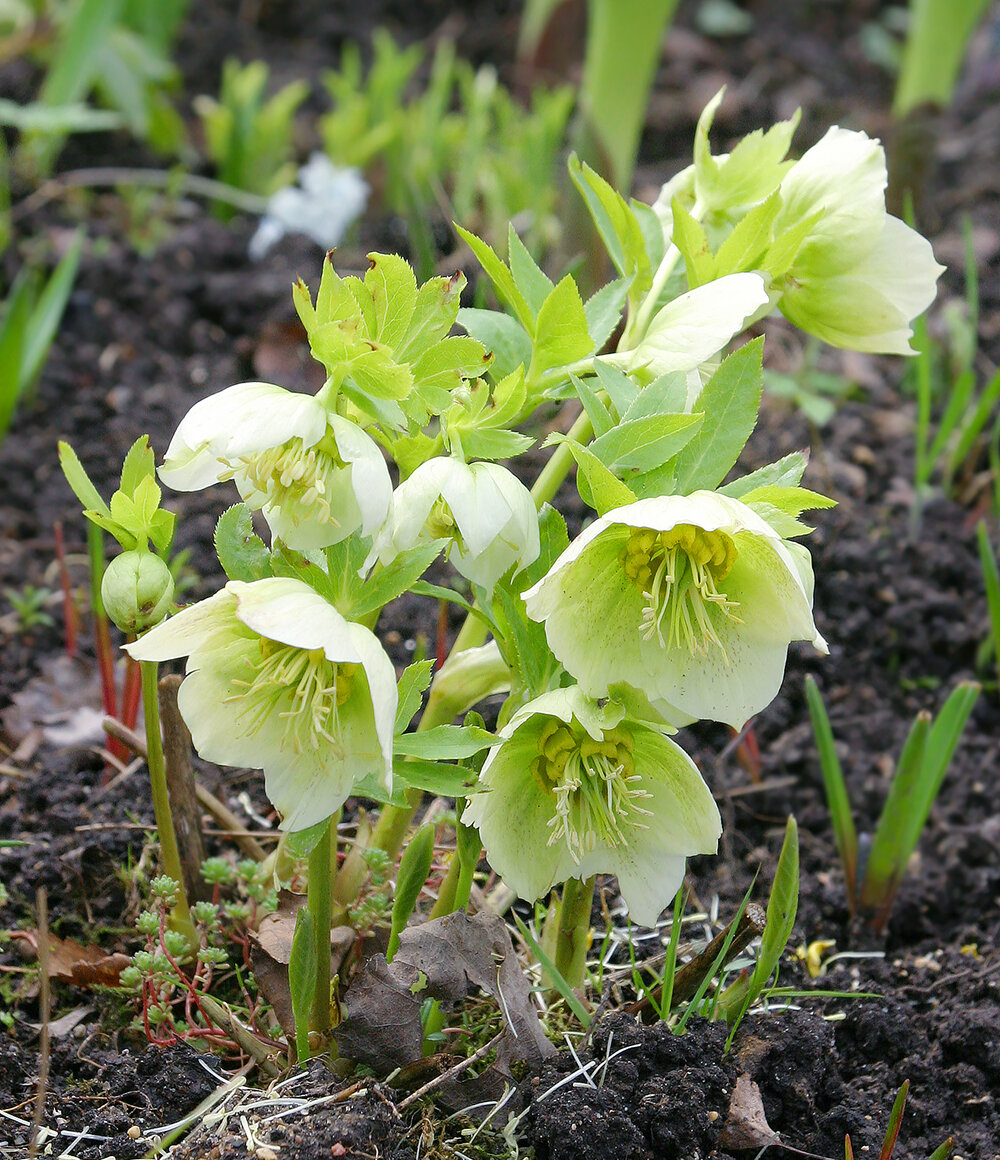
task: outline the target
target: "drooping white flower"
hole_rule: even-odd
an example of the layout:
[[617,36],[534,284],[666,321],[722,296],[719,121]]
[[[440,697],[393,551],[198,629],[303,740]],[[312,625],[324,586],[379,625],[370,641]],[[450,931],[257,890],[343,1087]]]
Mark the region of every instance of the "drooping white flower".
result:
[[332,605],[301,581],[290,578],[269,578],[249,583],[231,580],[222,591],[167,620],[125,648],[137,660],[162,661],[187,655],[186,676],[179,690],[178,705],[200,756],[220,764],[264,769],[267,796],[281,813],[285,830],[303,830],[329,817],[367,776],[386,788],[391,788],[393,727],[398,699],[394,667],[374,635],[361,625],[347,621]]
[[384,458],[376,443],[355,424],[331,412],[314,396],[291,392],[272,384],[249,382],[232,386],[195,404],[178,426],[159,472],[162,482],[176,490],[199,490],[217,482],[232,479],[250,510],[261,510],[273,535],[295,550],[320,549],[336,543],[358,530],[369,536],[385,519],[393,491]]
[[448,555],[459,573],[489,590],[513,564],[522,569],[536,559],[540,551],[537,511],[529,492],[505,467],[487,461],[467,464],[455,458],[442,456],[424,461],[395,491],[388,519],[374,541],[373,552],[384,564],[418,543],[438,539],[449,539]]
[[779,308],[795,325],[835,346],[871,353],[911,354],[912,320],[926,309],[934,299],[937,280],[944,268],[936,262],[929,242],[898,219],[886,213],[884,193],[887,182],[885,155],[880,142],[861,133],[834,127],[785,174],[780,185],[781,208],[773,224],[774,237],[819,213],[788,272],[771,293],[780,292]]
[[673,372],[690,372],[718,354],[768,300],[762,276],[755,273],[737,273],[714,280],[687,292],[660,308],[634,349],[602,356],[600,360],[627,372],[646,370],[654,377]]
[[549,647],[589,696],[606,696],[610,686],[622,681],[642,691],[667,720],[678,726],[700,718],[723,721],[737,728],[771,701],[781,684],[789,641],[806,640],[825,653],[826,646],[812,619],[812,570],[805,549],[785,541],[763,518],[738,500],[703,490],[689,495],[645,499],[615,510],[595,521],[563,552],[546,575],[523,595],[529,616],[544,623]]
[[687,856],[716,852],[722,820],[709,790],[692,760],[660,731],[626,718],[622,706],[610,701],[600,707],[575,687],[548,692],[521,708],[501,731],[502,743],[491,750],[462,820],[478,827],[490,864],[521,897],[534,900],[568,878],[585,879],[596,873],[615,873],[632,918],[651,926],[682,883]]

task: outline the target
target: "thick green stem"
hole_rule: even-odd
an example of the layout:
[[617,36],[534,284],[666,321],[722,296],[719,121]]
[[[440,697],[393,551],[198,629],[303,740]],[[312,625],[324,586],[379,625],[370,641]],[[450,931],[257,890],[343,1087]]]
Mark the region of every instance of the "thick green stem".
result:
[[595,877],[591,876],[588,880],[569,879],[564,883],[559,913],[559,921],[554,963],[555,967],[570,986],[576,988],[582,986],[585,976],[585,966],[595,883]]
[[457,908],[457,900],[459,881],[462,871],[461,861],[456,850],[452,855],[445,877],[440,887],[437,899],[430,915],[432,919],[445,916],[454,912]]
[[190,915],[184,884],[185,880],[170,805],[162,743],[158,699],[158,667],[156,661],[141,661],[142,693],[147,750],[147,758],[156,824],[161,847],[163,867],[166,874],[178,883],[178,899],[173,909],[172,916],[175,926],[195,944],[195,934]]
[[330,1027],[331,944],[331,889],[332,835],[336,817],[331,817],[322,837],[309,855],[307,899],[312,923],[316,967],[310,1024],[312,1030],[325,1034]]

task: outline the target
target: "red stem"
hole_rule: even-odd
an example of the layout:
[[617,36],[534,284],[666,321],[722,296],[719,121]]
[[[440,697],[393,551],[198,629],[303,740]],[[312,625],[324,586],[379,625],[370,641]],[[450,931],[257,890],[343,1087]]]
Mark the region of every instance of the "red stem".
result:
[[66,559],[65,544],[61,521],[54,522],[54,534],[56,554],[59,565],[60,580],[63,597],[64,641],[67,657],[72,660],[76,655],[78,644],[79,614],[72,592]]

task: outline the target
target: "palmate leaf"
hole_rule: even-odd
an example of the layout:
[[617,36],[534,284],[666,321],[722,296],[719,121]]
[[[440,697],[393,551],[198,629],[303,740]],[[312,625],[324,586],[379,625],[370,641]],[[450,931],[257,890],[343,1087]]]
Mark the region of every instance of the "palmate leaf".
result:
[[240,503],[227,509],[218,520],[214,534],[214,544],[219,561],[227,577],[232,580],[252,582],[272,575],[269,549],[253,530],[251,514],[244,504]]
[[585,309],[578,289],[572,277],[567,274],[552,290],[543,302],[536,318],[532,356],[528,374],[530,382],[545,372],[579,361],[594,352],[594,342],[589,332]]

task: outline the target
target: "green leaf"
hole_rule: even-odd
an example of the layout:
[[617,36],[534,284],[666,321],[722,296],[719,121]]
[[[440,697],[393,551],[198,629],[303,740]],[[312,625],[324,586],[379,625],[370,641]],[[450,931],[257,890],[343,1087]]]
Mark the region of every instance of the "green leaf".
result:
[[822,210],[801,220],[778,236],[771,245],[764,258],[761,269],[773,279],[777,279],[785,275],[792,265],[801,247],[823,215]]
[[403,733],[420,707],[423,694],[430,682],[435,662],[429,659],[415,662],[406,668],[399,679],[397,691],[398,701],[394,729],[395,734]]
[[783,487],[793,487],[799,484],[808,463],[808,452],[795,451],[770,464],[756,470],[719,488],[719,493],[735,498],[740,498],[756,488],[768,486]]
[[685,208],[679,199],[675,197],[672,203],[673,224],[672,241],[684,259],[689,285],[692,289],[716,278],[716,266],[704,228]]
[[766,520],[787,540],[815,530],[797,519],[804,510],[828,509],[836,506],[836,501],[822,495],[800,487],[761,486],[742,495],[742,501],[755,510]]
[[751,341],[724,360],[695,403],[695,408],[705,414],[705,423],[678,456],[676,464],[678,490],[685,494],[701,489],[712,490],[718,485],[736,462],[756,423],[762,392],[762,337]]
[[529,381],[545,371],[577,362],[594,351],[594,343],[589,332],[585,310],[577,287],[571,275],[566,275],[547,296],[539,311],[535,325],[533,352],[528,374]]
[[845,876],[845,883],[849,906],[853,914],[856,898],[856,876],[858,857],[858,839],[848,793],[828,716],[815,679],[810,674],[805,681],[806,697],[817,745],[827,805],[831,818],[835,839]]
[[31,314],[21,355],[20,383],[22,391],[30,391],[43,366],[50,347],[56,335],[75,280],[83,243],[83,231],[78,231],[69,247],[45,285]]
[[312,917],[307,907],[301,907],[297,913],[288,969],[289,987],[295,1027],[297,1059],[301,1066],[310,1058],[309,1035],[309,1022],[314,990],[314,982],[317,966]]
[[441,725],[423,731],[402,734],[396,737],[394,744],[394,752],[399,755],[431,760],[455,760],[469,757],[498,743],[500,739],[486,730],[469,726]]
[[624,416],[640,396],[640,389],[637,383],[625,373],[597,359],[593,365],[597,376],[620,416]]
[[253,531],[251,514],[244,504],[238,503],[227,509],[218,520],[214,533],[214,544],[219,561],[228,579],[252,582],[272,575],[270,552],[262,540]]
[[583,379],[571,373],[570,380],[586,411],[592,426],[597,436],[602,436],[613,430],[615,424],[606,407],[592,387],[590,379]]
[[394,782],[398,782],[403,794],[403,805],[406,801],[405,792],[407,788],[418,789],[436,796],[452,798],[467,797],[478,776],[476,771],[460,764],[448,764],[438,761],[402,757],[394,760],[393,769]]
[[543,303],[553,288],[553,282],[538,266],[518,235],[511,223],[508,228],[508,263],[515,284],[527,303],[533,315],[537,315]]
[[636,497],[629,487],[615,476],[601,460],[589,449],[563,435],[555,434],[546,440],[545,446],[557,443],[566,443],[578,466],[577,487],[582,499],[601,515],[615,508],[634,502]]
[[391,927],[386,952],[386,962],[391,962],[398,948],[401,934],[414,910],[421,891],[430,872],[434,849],[435,827],[432,822],[421,827],[408,843],[401,857],[396,878],[396,886],[391,917]]
[[588,329],[596,350],[600,350],[614,332],[620,321],[626,298],[634,278],[630,276],[611,281],[593,294],[587,301],[584,308]]
[[759,269],[765,254],[771,245],[771,233],[774,221],[781,207],[780,191],[776,190],[764,202],[750,210],[737,224],[719,248],[715,256],[715,277],[721,277],[733,273]]
[[652,278],[652,271],[643,233],[634,211],[621,195],[589,166],[581,163],[575,154],[569,158],[569,170],[572,180],[583,197],[597,229],[616,268],[623,277],[635,276],[628,293],[630,297],[640,296],[649,288]]
[[456,231],[469,246],[491,280],[499,298],[510,306],[529,335],[534,335],[534,315],[522,293],[518,288],[509,269],[499,258],[490,245],[462,227],[456,225]]
[[704,420],[703,414],[684,414],[662,415],[656,414],[633,420],[623,420],[619,425],[593,441],[589,450],[614,472],[632,469],[643,471],[658,467],[675,456],[695,438]]
[[370,268],[365,274],[364,285],[370,291],[374,305],[375,327],[370,337],[393,349],[407,334],[415,307],[417,296],[416,280],[412,269],[406,261],[397,255],[391,254],[368,253]]
[[687,396],[687,378],[683,372],[668,372],[642,388],[638,396],[622,415],[622,419],[627,421],[653,415],[685,413]]
[[799,892],[799,849],[797,825],[794,816],[789,816],[767,907],[766,922],[756,963],[750,982],[750,1003],[760,994],[777,966],[791,936],[797,911]]
[[536,442],[532,437],[510,430],[474,429],[463,433],[461,437],[463,449],[469,458],[488,460],[502,460],[512,458],[530,448]]
[[458,315],[461,293],[466,284],[465,276],[459,272],[450,277],[437,277],[430,279],[419,288],[406,336],[393,348],[397,361],[410,361],[449,333]]
[[277,540],[272,546],[269,561],[273,575],[294,578],[300,580],[333,604],[339,607],[338,601],[342,601],[344,594],[337,586],[336,582],[316,559],[312,559],[304,553],[296,552]]
[[18,278],[8,298],[6,312],[0,325],[0,439],[4,436],[10,424],[24,385],[22,370],[33,297],[33,282],[30,277]]
[[352,618],[359,619],[381,609],[392,600],[410,590],[413,584],[426,570],[442,551],[445,541],[435,540],[416,545],[399,553],[391,562],[375,570],[357,589],[350,608]]
[[330,817],[306,829],[285,833],[283,840],[284,851],[295,859],[305,859],[325,837],[331,825]]
[[58,447],[60,464],[68,483],[84,509],[101,513],[110,519],[111,514],[108,506],[102,498],[87,474],[75,452],[68,442],[60,441]]
[[149,478],[155,479],[155,456],[149,444],[149,435],[142,435],[131,446],[124,459],[120,479],[120,490],[132,497],[142,480]]
[[458,322],[495,357],[491,369],[494,376],[500,378],[507,377],[520,366],[526,368],[531,360],[532,345],[530,336],[514,318],[499,311],[470,308],[461,308],[458,313]]

